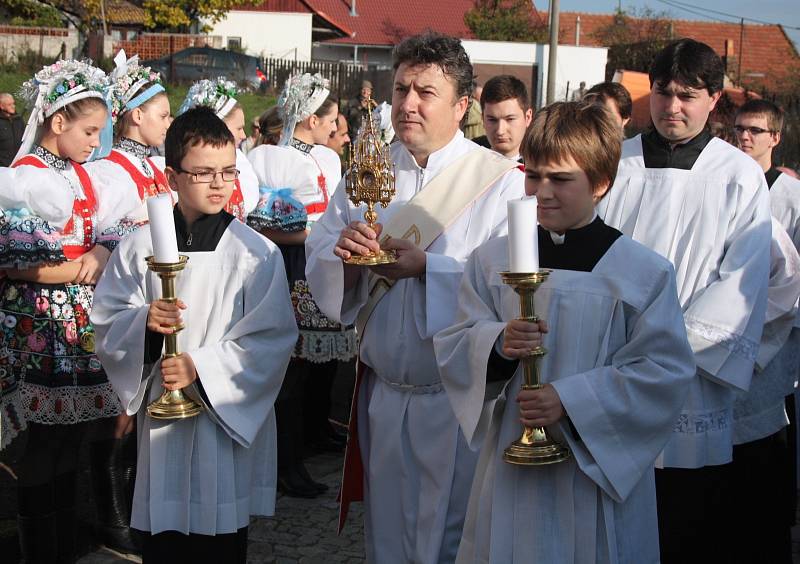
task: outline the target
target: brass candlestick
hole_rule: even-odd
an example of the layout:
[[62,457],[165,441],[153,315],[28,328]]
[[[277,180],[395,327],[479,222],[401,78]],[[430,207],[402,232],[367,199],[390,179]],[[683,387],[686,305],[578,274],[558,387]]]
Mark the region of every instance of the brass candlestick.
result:
[[[164,420],[182,419],[197,416],[204,408],[185,396],[180,389],[171,391],[166,390],[159,398],[148,405],[147,412],[151,418]],[[162,290],[162,300],[171,303],[177,303],[175,280],[177,273],[183,270],[188,260],[188,256],[182,255],[177,263],[159,263],[151,256],[146,258],[148,268],[157,274],[161,280]],[[162,359],[180,356],[177,347],[177,333],[185,327],[181,324],[172,327],[174,332],[164,336],[165,350]]]
[[[376,132],[371,111],[367,111],[362,118],[362,127],[355,143],[351,143],[348,161],[348,169],[345,179],[347,193],[352,203],[357,206],[365,203],[367,207],[364,217],[369,227],[374,229],[378,216],[375,208],[378,203],[385,209],[395,194],[395,177],[389,153],[389,147],[382,142],[380,135]],[[397,261],[395,252],[391,250],[382,250],[366,255],[353,255],[344,261],[349,264],[368,266],[393,263]],[[368,98],[369,108],[373,107],[374,102]]]
[[[570,449],[552,440],[544,427],[525,427],[521,437],[504,450],[503,459],[512,465],[535,466],[557,463],[568,459],[571,455]],[[541,270],[531,273],[500,272],[503,282],[513,288],[520,298],[521,320],[537,323],[540,319],[535,313],[534,293],[547,279],[551,271]],[[540,345],[531,352],[529,356],[522,358],[524,377],[523,390],[535,390],[541,388],[539,373],[539,361],[548,351]]]

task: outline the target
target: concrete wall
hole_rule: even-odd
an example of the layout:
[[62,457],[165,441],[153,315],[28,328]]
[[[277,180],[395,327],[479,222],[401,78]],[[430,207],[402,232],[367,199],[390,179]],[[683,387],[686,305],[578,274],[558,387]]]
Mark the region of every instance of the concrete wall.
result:
[[67,57],[73,57],[78,47],[78,34],[76,29],[6,26],[0,25],[0,60],[11,62],[16,61],[18,56],[27,52],[32,51],[43,56],[55,59],[62,53],[62,49]]
[[222,46],[227,48],[230,38],[240,38],[242,47],[247,54],[261,57],[293,59],[300,61],[311,61],[312,13],[266,13],[231,10],[225,18],[213,25],[210,34],[222,37]]

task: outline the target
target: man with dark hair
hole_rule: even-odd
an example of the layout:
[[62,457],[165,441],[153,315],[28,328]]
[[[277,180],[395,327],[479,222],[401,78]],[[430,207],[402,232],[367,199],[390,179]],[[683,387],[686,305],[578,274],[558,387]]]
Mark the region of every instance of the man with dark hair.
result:
[[[792,562],[791,528],[795,522],[796,504],[796,456],[794,386],[798,372],[798,349],[800,345],[800,324],[793,314],[787,319],[776,319],[764,331],[764,341],[769,337],[772,342],[762,344],[762,352],[771,351],[773,356],[761,366],[758,374],[754,374],[750,391],[738,393],[734,406],[734,435],[733,462],[736,491],[735,518],[738,528],[732,537],[736,553],[741,562]],[[772,151],[780,143],[784,112],[770,100],[748,100],[736,113],[734,129],[740,149],[754,159],[764,172],[769,190],[770,205],[774,223],[773,228],[787,239],[788,254],[793,255],[796,281],[799,258],[796,252],[800,247],[800,181],[780,172],[773,166]],[[791,315],[797,294],[788,291],[785,282],[779,291],[787,297]],[[778,301],[771,282],[770,309]]]
[[22,117],[16,113],[15,99],[10,93],[0,93],[0,166],[6,167],[11,165],[16,154],[20,147],[25,127]]
[[500,75],[492,78],[485,84],[480,100],[481,107],[483,114],[483,122],[486,135],[473,140],[478,144],[487,146],[506,157],[521,163],[520,146],[526,130],[531,121],[533,113],[529,102],[527,90],[523,82],[514,76],[508,75]]
[[337,116],[337,127],[336,131],[332,132],[326,146],[334,150],[341,158],[344,154],[345,146],[350,143],[351,139],[349,135],[348,124],[345,115],[341,113]]
[[623,154],[613,189],[596,209],[605,222],[669,259],[675,265],[679,296],[689,340],[698,370],[671,437],[658,462],[656,471],[661,559],[663,563],[730,562],[730,497],[733,420],[733,402],[736,392],[749,388],[765,318],[770,262],[771,229],[768,196],[763,173],[755,163],[726,142],[712,137],[705,125],[719,98],[723,84],[723,64],[709,46],[687,38],[671,43],[658,54],[650,70],[650,111],[654,129],[623,142]]
[[[506,201],[524,195],[524,178],[514,162],[466,140],[459,129],[472,89],[472,66],[460,40],[434,33],[404,39],[395,49],[392,121],[398,140],[389,149],[396,177],[396,195],[386,209],[378,209],[379,223],[374,230],[361,220],[366,207],[354,207],[341,185],[307,240],[307,278],[318,307],[331,319],[359,325],[360,361],[343,482],[342,501],[344,515],[349,501],[365,496],[366,559],[371,562],[453,563],[458,547],[477,455],[467,444],[440,379],[432,343],[433,334],[455,322],[458,289],[467,257],[482,242],[506,232]],[[370,267],[344,263],[343,259],[367,257],[380,250],[395,251],[396,263]]]
[[630,121],[632,113],[632,101],[629,93],[623,85],[615,82],[608,81],[599,83],[591,87],[586,93],[583,99],[588,101],[597,102],[605,106],[615,119],[624,135],[624,128]]

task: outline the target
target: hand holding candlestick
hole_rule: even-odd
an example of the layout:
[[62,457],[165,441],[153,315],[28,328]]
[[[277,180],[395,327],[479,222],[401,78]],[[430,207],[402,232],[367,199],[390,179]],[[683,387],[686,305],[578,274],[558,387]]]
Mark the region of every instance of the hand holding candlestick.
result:
[[[520,200],[512,200],[508,202],[509,256],[510,271],[500,273],[504,283],[510,285],[519,296],[521,314],[519,319],[537,324],[541,319],[535,314],[534,299],[535,292],[547,279],[551,271],[539,269],[538,258],[538,234],[536,216],[537,206],[535,198],[524,198]],[[568,448],[552,440],[544,427],[525,427],[522,436],[511,444],[504,452],[503,459],[509,463],[519,465],[542,465],[560,462],[569,458],[571,454]],[[526,357],[521,358],[524,377],[523,390],[533,390],[540,389],[539,361],[548,351],[542,346],[534,348]]]
[[[148,213],[154,256],[146,258],[148,268],[157,274],[161,280],[162,290],[162,300],[172,303],[177,303],[175,284],[176,275],[185,268],[188,258],[178,254],[177,243],[171,199],[166,195],[150,197],[147,201]],[[180,419],[194,416],[200,413],[203,408],[183,394],[180,390],[164,391],[160,398],[148,405],[147,412],[150,417],[157,419]],[[180,355],[177,348],[177,333],[184,328],[183,324],[172,326],[173,332],[164,336],[165,352],[162,358],[176,357]]]

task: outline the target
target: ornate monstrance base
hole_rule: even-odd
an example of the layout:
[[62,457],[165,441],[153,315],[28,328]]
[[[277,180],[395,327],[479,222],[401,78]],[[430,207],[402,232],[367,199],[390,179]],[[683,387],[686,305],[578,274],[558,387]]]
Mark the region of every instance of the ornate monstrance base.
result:
[[165,420],[180,419],[193,417],[199,414],[204,409],[200,405],[189,399],[178,389],[173,391],[167,391],[157,400],[148,405],[147,410],[147,414],[152,418]]
[[392,250],[382,251],[368,255],[353,255],[348,259],[344,260],[345,263],[354,265],[365,266],[374,266],[388,264],[392,264],[397,262],[396,253]]

